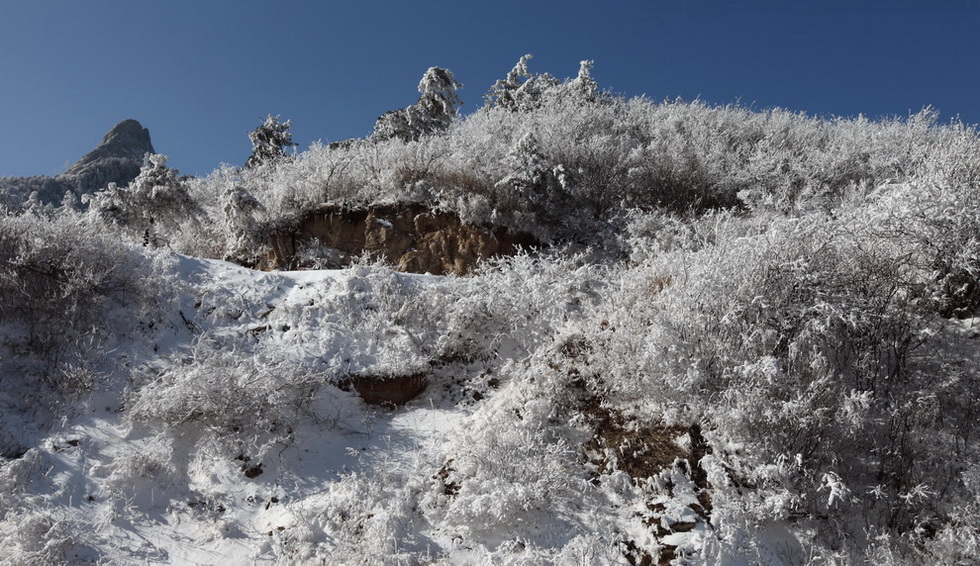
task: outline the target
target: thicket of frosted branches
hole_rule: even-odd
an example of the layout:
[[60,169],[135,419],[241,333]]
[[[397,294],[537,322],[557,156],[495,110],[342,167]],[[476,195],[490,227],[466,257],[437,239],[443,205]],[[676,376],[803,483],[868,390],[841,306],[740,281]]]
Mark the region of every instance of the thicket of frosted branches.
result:
[[288,161],[269,161],[266,166],[243,171],[225,168],[194,184],[194,196],[220,217],[222,196],[235,188],[246,191],[263,206],[262,221],[275,222],[321,202],[355,207],[392,202],[419,202],[458,213],[467,223],[496,225],[531,233],[544,242],[575,241],[594,245],[597,227],[619,229],[624,210],[658,210],[686,214],[721,208],[762,208],[787,213],[832,209],[848,198],[862,198],[880,185],[902,183],[971,183],[976,180],[978,143],[975,129],[955,122],[942,126],[929,108],[911,117],[881,121],[816,118],[777,109],[759,112],[736,106],[712,107],[700,102],[629,100],[578,88],[580,78],[532,90],[531,103],[515,108],[490,103],[444,129],[408,142],[397,138],[356,140],[341,144],[315,145]]

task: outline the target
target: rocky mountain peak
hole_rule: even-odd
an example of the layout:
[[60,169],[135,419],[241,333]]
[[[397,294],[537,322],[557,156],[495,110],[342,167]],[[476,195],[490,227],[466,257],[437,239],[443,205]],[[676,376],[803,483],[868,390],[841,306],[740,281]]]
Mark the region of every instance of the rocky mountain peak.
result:
[[128,119],[119,123],[106,133],[99,145],[77,162],[64,174],[59,177],[74,186],[76,193],[83,194],[96,191],[112,183],[125,186],[138,175],[146,154],[155,152],[150,139],[149,130],[145,128],[136,120]]
[[149,130],[143,127],[137,120],[128,119],[119,123],[106,133],[101,142],[96,148],[77,162],[68,170],[67,174],[76,173],[93,163],[114,158],[135,160],[141,164],[146,153],[155,153],[150,138]]
[[34,195],[43,204],[60,204],[67,193],[72,193],[77,197],[104,189],[110,182],[124,187],[139,175],[146,153],[155,153],[148,130],[135,120],[129,118],[119,123],[106,133],[99,145],[69,168],[66,172],[55,177],[18,177],[0,178],[0,205],[19,210]]

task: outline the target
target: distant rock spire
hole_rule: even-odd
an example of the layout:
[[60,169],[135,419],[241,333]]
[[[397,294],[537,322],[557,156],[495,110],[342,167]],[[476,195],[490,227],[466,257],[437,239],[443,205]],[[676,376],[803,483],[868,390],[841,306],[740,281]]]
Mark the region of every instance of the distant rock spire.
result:
[[142,163],[144,154],[149,153],[155,153],[150,138],[149,130],[143,127],[137,120],[128,119],[119,123],[106,133],[101,142],[96,148],[77,162],[68,170],[67,174],[72,174],[92,163],[109,158],[123,158],[135,160]]
[[138,175],[146,153],[156,153],[151,142],[149,131],[136,120],[128,119],[119,123],[106,133],[101,143],[93,150],[69,168],[59,179],[71,183],[78,194],[94,192],[112,183],[125,186]]
[[66,200],[73,201],[86,194],[94,193],[114,182],[120,186],[126,186],[139,175],[146,153],[155,154],[148,130],[135,120],[128,119],[119,123],[106,133],[99,145],[69,168],[66,172],[55,177],[40,176],[32,177],[0,177],[0,205],[19,211],[31,200],[44,204],[58,205]]

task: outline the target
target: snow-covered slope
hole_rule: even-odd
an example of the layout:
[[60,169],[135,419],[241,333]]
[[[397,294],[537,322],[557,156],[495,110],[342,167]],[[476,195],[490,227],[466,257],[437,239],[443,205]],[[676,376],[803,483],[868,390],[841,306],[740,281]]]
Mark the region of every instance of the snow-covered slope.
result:
[[[53,426],[50,434],[22,456],[0,467],[7,517],[0,527],[1,552],[13,563],[108,561],[115,564],[166,563],[225,564],[286,561],[341,563],[416,561],[421,555],[479,563],[491,552],[520,555],[524,539],[557,550],[593,522],[585,500],[568,509],[549,509],[553,495],[595,497],[583,476],[568,469],[579,457],[560,436],[545,442],[540,430],[527,430],[512,413],[540,403],[526,386],[510,383],[510,365],[525,359],[536,344],[514,342],[503,333],[517,324],[546,340],[556,313],[574,314],[563,305],[534,304],[542,292],[557,298],[544,279],[535,287],[533,260],[526,259],[528,304],[514,304],[514,297],[471,298],[473,286],[494,282],[399,274],[376,264],[335,271],[257,272],[224,262],[175,256],[165,268],[181,286],[160,321],[142,321],[142,331],[118,340],[113,354],[119,370],[104,376],[82,405]],[[421,396],[403,407],[367,406],[347,384],[351,376],[389,377],[424,371],[429,386]],[[476,337],[486,339],[487,348],[471,347],[465,360],[459,351]],[[481,479],[462,483],[459,474]],[[471,336],[458,334],[468,324]]]
[[[885,484],[877,496],[853,489],[861,461],[850,461],[813,478],[807,462],[823,462],[823,451],[771,457],[766,450],[800,441],[797,431],[826,430],[822,448],[843,455],[856,442],[878,443],[882,437],[850,437],[842,430],[893,429],[873,413],[885,401],[833,384],[828,377],[782,401],[788,382],[774,357],[737,361],[739,390],[696,406],[711,390],[695,386],[720,339],[747,340],[715,329],[749,313],[740,301],[758,304],[758,263],[791,251],[786,241],[807,242],[798,225],[771,225],[761,240],[750,226],[719,223],[717,243],[623,269],[608,269],[573,256],[513,257],[466,278],[400,274],[378,263],[338,270],[266,273],[215,260],[157,252],[145,266],[153,300],[108,302],[89,365],[85,390],[64,406],[5,412],[2,425],[27,451],[0,461],[0,551],[4,563],[221,564],[637,564],[693,561],[732,564],[795,564],[832,557],[836,537],[855,526],[846,518],[830,531],[826,521],[855,508],[854,522],[881,512],[873,501],[891,496]],[[943,379],[908,376],[908,391],[927,431],[930,399],[947,407],[969,402],[970,380],[979,365],[976,323],[924,317],[916,334],[921,341],[904,362],[939,371]],[[357,394],[357,380],[392,381],[406,376],[427,383],[422,394],[402,406],[367,405]],[[893,516],[920,515],[943,475],[909,475],[918,485],[896,494],[906,507],[888,507]],[[973,536],[950,527],[928,547],[934,555],[963,556]],[[9,366],[3,390],[7,403],[55,398],[15,384]],[[928,443],[961,442],[965,482],[975,469],[957,429],[939,428]],[[771,424],[799,418],[799,407],[816,407],[814,420],[780,430]],[[789,321],[803,303],[768,301]],[[819,284],[837,286],[848,271],[836,265]],[[872,540],[861,543],[886,558],[890,548]],[[829,241],[823,224],[814,223],[825,255]],[[848,322],[862,330],[861,309],[853,307]],[[920,435],[907,448],[927,456]],[[727,355],[753,351],[744,343]],[[893,323],[877,314],[876,327]]]
[[[99,563],[250,564],[970,564],[980,555],[980,445],[976,431],[980,378],[980,139],[974,126],[940,123],[929,108],[904,120],[823,119],[787,112],[615,98],[519,68],[497,101],[446,128],[409,141],[380,137],[323,146],[242,170],[227,166],[200,180],[180,179],[157,155],[134,187],[96,192],[87,211],[35,203],[0,212],[0,560],[13,564]],[[464,224],[530,235],[546,249],[482,263],[466,277],[406,275],[363,257],[343,271],[259,272],[204,257],[225,257],[256,266],[269,255],[270,233],[292,240],[310,211],[401,209],[414,225],[426,209],[451,213]],[[315,233],[291,248],[309,267],[332,265],[337,252]],[[372,231],[355,222],[344,238],[367,250]],[[442,238],[430,251],[448,261],[458,244]],[[419,252],[416,238],[405,235],[398,254]]]

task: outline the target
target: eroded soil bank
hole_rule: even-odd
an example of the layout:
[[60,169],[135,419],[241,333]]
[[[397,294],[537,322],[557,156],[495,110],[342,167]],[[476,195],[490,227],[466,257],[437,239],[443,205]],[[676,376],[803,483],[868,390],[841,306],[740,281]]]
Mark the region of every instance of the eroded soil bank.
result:
[[512,234],[501,228],[491,228],[463,224],[457,216],[450,212],[433,211],[421,205],[388,205],[373,208],[352,210],[334,206],[323,206],[305,213],[292,227],[278,229],[272,234],[268,268],[292,269],[307,267],[344,267],[353,259],[365,253],[392,263],[400,271],[412,273],[450,274],[463,275],[470,272],[481,259],[515,254],[519,249],[537,245],[528,234]]

